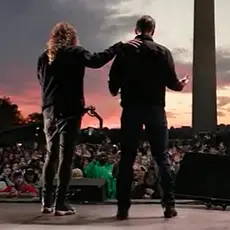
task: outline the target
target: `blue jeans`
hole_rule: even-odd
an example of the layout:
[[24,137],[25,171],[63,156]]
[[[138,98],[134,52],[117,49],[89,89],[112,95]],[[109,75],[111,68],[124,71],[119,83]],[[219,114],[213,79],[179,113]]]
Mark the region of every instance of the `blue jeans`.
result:
[[168,131],[166,114],[164,108],[165,107],[155,106],[153,107],[136,108],[130,107],[125,107],[122,112],[121,119],[121,133],[122,137],[121,142],[121,159],[119,163],[117,183],[117,193],[118,207],[129,208],[131,204],[130,202],[131,188],[133,176],[133,166],[136,157],[140,133],[142,130],[143,125],[145,125],[145,130],[147,134],[151,149],[152,154],[158,164],[161,181],[161,186],[163,191],[163,195],[162,200],[165,205],[175,206],[174,195],[174,177],[172,172],[171,167],[168,150]]

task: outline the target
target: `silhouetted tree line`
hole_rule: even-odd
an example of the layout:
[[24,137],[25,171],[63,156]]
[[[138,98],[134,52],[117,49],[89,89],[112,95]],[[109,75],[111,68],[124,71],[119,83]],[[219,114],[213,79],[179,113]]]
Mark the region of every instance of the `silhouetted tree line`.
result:
[[[44,141],[43,126],[43,117],[41,113],[34,112],[30,114],[26,117],[23,117],[21,112],[17,104],[13,103],[9,97],[2,97],[0,100],[0,144],[5,143],[13,143],[21,141]],[[93,129],[93,133],[91,128],[81,129],[81,136],[80,141],[87,142],[100,142],[104,140],[108,137],[114,142],[120,142],[120,129],[113,129],[103,128],[103,130],[99,129]],[[169,128],[169,136],[171,140],[178,139],[183,139],[185,140],[193,138],[193,132],[191,127],[186,126],[179,128],[175,128],[173,127]],[[226,137],[226,134],[228,134],[227,139],[228,141],[230,138],[230,133],[229,135],[230,126],[221,124],[218,128],[220,134]],[[141,135],[141,139],[145,141],[146,137],[144,130]]]
[[27,116],[29,117],[23,117],[23,116],[17,104],[13,103],[9,97],[3,97],[1,98],[0,99],[0,131],[2,131],[15,126],[24,124],[34,122],[42,121],[42,114],[40,113],[33,113],[29,115]]

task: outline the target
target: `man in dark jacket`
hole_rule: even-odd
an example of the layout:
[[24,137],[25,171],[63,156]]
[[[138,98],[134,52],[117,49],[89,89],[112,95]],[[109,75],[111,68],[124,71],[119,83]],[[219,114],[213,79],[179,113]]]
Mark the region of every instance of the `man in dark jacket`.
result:
[[51,32],[50,38],[47,44],[47,48],[38,59],[37,72],[39,82],[41,86],[42,96],[42,108],[44,119],[44,130],[46,138],[47,148],[47,158],[44,165],[43,178],[42,213],[51,213],[53,210],[53,198],[52,194],[54,177],[55,177],[57,165],[58,165],[58,178],[55,205],[55,215],[67,215],[74,214],[75,210],[66,201],[66,197],[69,184],[71,177],[71,167],[76,138],[80,127],[85,105],[84,98],[84,87],[83,82],[85,71],[85,67],[94,68],[100,68],[114,58],[115,55],[127,45],[137,46],[141,43],[137,41],[131,41],[125,44],[121,42],[117,43],[104,51],[100,53],[91,53],[78,45],[75,29],[70,24],[63,22],[55,25]]
[[137,21],[136,28],[137,39],[141,39],[143,43],[139,48],[135,49],[132,47],[125,47],[122,52],[117,55],[112,65],[109,76],[109,89],[113,97],[120,93],[122,110],[121,121],[121,132],[122,136],[121,143],[121,159],[119,165],[117,184],[118,214],[117,215],[118,219],[126,219],[128,216],[128,211],[130,207],[130,196],[133,174],[133,164],[135,160],[137,151],[139,135],[144,124],[151,147],[151,151],[159,167],[161,179],[161,184],[163,191],[163,202],[165,206],[164,216],[167,218],[173,217],[177,215],[175,208],[174,193],[174,182],[169,159],[168,146],[168,132],[166,115],[165,110],[165,95],[166,87],[175,91],[181,91],[189,80],[186,76],[183,80],[178,80],[175,70],[174,63],[171,53],[168,49],[161,45],[154,42],[152,37],[155,29],[155,20],[151,17],[147,15],[142,17]]

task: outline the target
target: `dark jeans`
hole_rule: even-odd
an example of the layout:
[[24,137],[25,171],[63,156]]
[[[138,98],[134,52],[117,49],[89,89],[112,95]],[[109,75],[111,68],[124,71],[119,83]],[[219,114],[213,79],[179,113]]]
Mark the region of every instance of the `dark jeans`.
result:
[[44,130],[46,139],[47,149],[47,154],[46,159],[43,170],[43,202],[47,205],[51,205],[53,199],[52,195],[54,178],[57,172],[57,180],[56,201],[57,205],[62,205],[66,198],[67,193],[70,180],[71,180],[72,162],[73,155],[77,137],[80,129],[82,115],[80,113],[76,116],[72,116],[64,115],[54,109],[56,108],[52,106],[45,109],[43,113],[44,121]]
[[130,200],[131,188],[133,176],[133,166],[136,157],[140,133],[142,129],[143,125],[145,125],[145,130],[148,136],[148,140],[151,146],[151,151],[158,165],[161,181],[161,186],[163,191],[163,195],[162,200],[165,205],[175,205],[174,200],[174,178],[172,173],[168,150],[168,135],[167,120],[165,111],[163,107],[159,107],[155,107],[145,108],[123,108],[121,119],[121,133],[122,137],[121,144],[121,159],[119,163],[119,166],[117,182],[117,193],[118,207],[126,208],[130,208]]

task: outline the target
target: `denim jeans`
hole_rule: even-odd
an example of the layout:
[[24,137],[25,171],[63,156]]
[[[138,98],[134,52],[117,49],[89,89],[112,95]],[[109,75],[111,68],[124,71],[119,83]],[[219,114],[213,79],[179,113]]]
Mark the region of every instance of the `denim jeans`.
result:
[[66,114],[64,115],[56,110],[54,106],[50,106],[43,111],[44,123],[44,131],[46,139],[47,149],[47,153],[45,162],[43,170],[43,203],[50,205],[53,200],[52,194],[53,190],[53,184],[56,173],[57,173],[57,182],[56,199],[56,203],[60,203],[60,206],[65,201],[68,190],[69,185],[71,178],[72,164],[72,160],[75,146],[78,135],[80,128],[82,118],[82,114],[79,112],[78,116],[74,115],[70,116]]
[[125,107],[122,112],[121,119],[121,159],[119,163],[118,169],[117,186],[117,193],[118,207],[129,208],[131,204],[130,199],[131,188],[133,176],[133,166],[136,157],[140,133],[142,130],[144,124],[145,126],[145,130],[147,134],[149,143],[150,143],[152,155],[153,155],[159,168],[159,172],[161,180],[160,182],[161,184],[163,194],[162,201],[165,205],[175,205],[174,196],[174,177],[171,168],[168,149],[168,133],[166,113],[165,112],[164,107],[154,106],[155,107],[141,108]]

